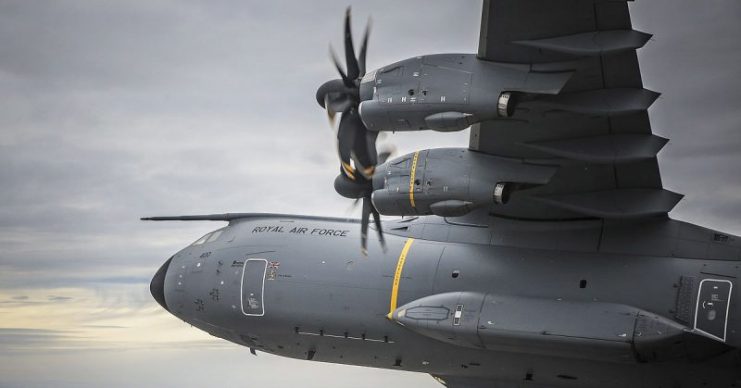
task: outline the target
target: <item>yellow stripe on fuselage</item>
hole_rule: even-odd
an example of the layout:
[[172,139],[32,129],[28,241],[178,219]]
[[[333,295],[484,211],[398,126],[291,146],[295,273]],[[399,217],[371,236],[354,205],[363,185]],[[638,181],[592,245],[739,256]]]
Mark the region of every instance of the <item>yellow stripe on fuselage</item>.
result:
[[396,268],[393,280],[390,301],[390,308],[387,316],[390,320],[393,313],[397,307],[399,286],[402,273],[406,259],[407,255],[414,240],[413,238],[408,238],[403,247],[398,259]]
[[410,172],[409,191],[410,205],[411,203],[412,208],[415,208],[414,194],[415,186],[415,177],[418,160],[419,155],[419,151],[415,152],[413,157],[412,164]]

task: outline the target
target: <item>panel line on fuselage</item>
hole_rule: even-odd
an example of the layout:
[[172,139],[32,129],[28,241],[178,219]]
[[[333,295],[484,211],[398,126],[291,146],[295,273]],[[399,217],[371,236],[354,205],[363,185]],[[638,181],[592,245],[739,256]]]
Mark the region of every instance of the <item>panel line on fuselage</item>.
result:
[[414,240],[413,238],[408,238],[403,247],[399,256],[393,280],[390,301],[390,308],[387,316],[390,320],[395,309],[396,311],[398,300],[398,293],[402,271],[409,251]]

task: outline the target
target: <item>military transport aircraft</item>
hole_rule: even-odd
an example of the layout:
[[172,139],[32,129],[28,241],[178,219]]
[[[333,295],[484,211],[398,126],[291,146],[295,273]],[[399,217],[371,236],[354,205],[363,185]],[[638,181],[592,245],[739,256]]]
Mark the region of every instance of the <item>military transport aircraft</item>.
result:
[[[337,141],[342,165],[335,186],[340,195],[363,200],[362,220],[251,213],[145,218],[149,220],[209,220],[229,222],[227,226],[207,234],[166,261],[151,281],[152,295],[169,313],[211,334],[258,351],[294,358],[428,373],[450,388],[511,387],[741,387],[741,307],[737,280],[741,275],[741,241],[739,237],[671,219],[667,215],[682,196],[663,189],[656,156],[667,140],[652,134],[647,110],[659,94],[643,88],[636,53],[651,35],[633,30],[625,0],[484,0],[478,54],[425,54],[365,73],[366,34],[356,58],[347,13],[345,38],[345,68],[334,59],[342,78],[323,84],[316,97],[331,117],[341,112]],[[470,147],[421,150],[386,161],[375,152],[375,139],[379,131],[457,131],[471,126]],[[370,215],[374,215],[377,237],[366,236]],[[378,214],[406,217],[381,222]]]

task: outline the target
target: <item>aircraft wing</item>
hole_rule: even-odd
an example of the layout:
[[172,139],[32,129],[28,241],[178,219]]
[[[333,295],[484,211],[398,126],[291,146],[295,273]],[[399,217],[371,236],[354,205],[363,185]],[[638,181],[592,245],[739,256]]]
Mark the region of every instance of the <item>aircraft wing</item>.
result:
[[643,88],[636,50],[647,42],[651,35],[633,30],[627,2],[617,0],[484,0],[478,56],[489,61],[530,65],[532,71],[545,73],[568,70],[575,72],[558,95],[539,96],[519,102],[512,117],[483,122],[472,126],[469,149],[490,154],[520,159],[535,164],[557,165],[559,169],[548,184],[514,193],[507,205],[493,205],[490,212],[495,215],[532,219],[559,219],[592,218],[619,219],[666,215],[683,196],[663,189],[656,155],[668,140],[652,134],[648,109],[660,94]]
[[556,388],[548,385],[536,384],[535,382],[525,380],[526,376],[523,376],[522,381],[510,381],[487,379],[481,379],[461,377],[432,376],[447,388]]

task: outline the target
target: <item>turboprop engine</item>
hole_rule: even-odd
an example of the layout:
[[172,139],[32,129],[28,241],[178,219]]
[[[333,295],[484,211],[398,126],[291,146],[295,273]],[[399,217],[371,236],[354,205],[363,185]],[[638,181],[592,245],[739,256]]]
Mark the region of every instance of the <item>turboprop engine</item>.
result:
[[477,122],[512,116],[519,101],[533,99],[540,95],[557,95],[574,73],[569,64],[550,64],[530,65],[498,63],[482,60],[473,54],[439,54],[415,57],[389,65],[367,74],[361,79],[359,91],[360,102],[359,111],[362,121],[370,131],[404,131],[430,129],[441,131],[452,131],[461,130]]
[[464,148],[439,148],[419,151],[396,158],[379,166],[373,178],[372,202],[379,213],[386,215],[435,215],[447,217],[461,216],[477,208],[506,203],[513,192],[546,184],[555,171],[555,167],[542,165],[527,164],[520,160],[498,157],[475,152]]

